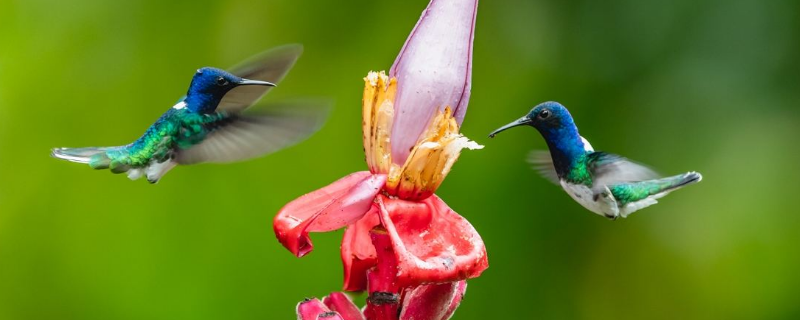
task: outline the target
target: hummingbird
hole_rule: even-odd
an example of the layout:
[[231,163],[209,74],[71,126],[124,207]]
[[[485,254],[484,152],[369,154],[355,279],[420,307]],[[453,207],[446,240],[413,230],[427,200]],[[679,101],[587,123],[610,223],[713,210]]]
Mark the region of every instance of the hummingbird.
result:
[[624,218],[636,211],[657,203],[658,199],[679,188],[701,181],[702,177],[701,173],[693,172],[662,178],[651,169],[618,155],[594,150],[588,140],[579,135],[577,127],[569,111],[561,104],[552,101],[542,103],[536,106],[526,115],[492,132],[488,137],[493,138],[496,134],[511,128],[524,125],[536,128],[546,141],[549,151],[533,151],[529,157],[529,161],[539,173],[549,180],[559,185],[577,202],[590,211],[614,220],[620,216]]
[[199,68],[193,76],[186,95],[162,115],[135,141],[127,145],[110,147],[54,148],[51,155],[56,158],[89,165],[92,169],[109,169],[113,173],[126,173],[130,179],[135,180],[143,176],[151,183],[156,183],[170,170],[178,165],[188,165],[206,162],[217,163],[227,163],[249,159],[270,153],[298,142],[319,129],[327,114],[327,103],[277,103],[257,112],[245,113],[246,110],[280,82],[302,53],[302,45],[295,44],[278,47],[255,56],[232,68],[230,72],[211,67]]

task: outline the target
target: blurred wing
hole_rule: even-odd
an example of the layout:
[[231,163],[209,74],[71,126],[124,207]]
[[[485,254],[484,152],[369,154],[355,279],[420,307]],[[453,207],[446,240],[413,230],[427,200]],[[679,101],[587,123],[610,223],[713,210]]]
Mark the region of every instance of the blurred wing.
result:
[[[532,168],[545,178],[555,184],[560,186],[561,184],[553,163],[552,157],[549,151],[545,150],[534,150],[529,153],[527,161],[532,165]],[[594,150],[588,140],[581,136],[581,139],[584,144],[584,149],[588,152],[593,152]]]
[[636,163],[618,155],[602,152],[594,152],[588,155],[587,164],[592,175],[593,181],[596,186],[605,186],[623,182],[635,182],[654,179],[660,177],[655,171],[643,165]]
[[[235,75],[246,79],[267,81],[277,84],[282,80],[295,63],[304,50],[301,44],[290,44],[271,49],[255,56],[229,69],[229,72]],[[218,111],[240,112],[253,104],[268,92],[273,87],[265,86],[239,86],[229,91],[222,99],[217,108]]]
[[555,169],[552,158],[549,151],[543,150],[534,150],[529,153],[527,160],[532,166],[532,168],[545,178],[556,185],[560,185],[559,178]]
[[261,156],[271,153],[299,142],[318,130],[326,119],[331,103],[326,101],[309,101],[301,103],[287,103],[271,105],[262,112],[245,115],[235,115],[219,122],[217,127],[202,142],[187,149],[178,151],[174,159],[181,164],[193,164],[205,162],[224,163],[239,161]]

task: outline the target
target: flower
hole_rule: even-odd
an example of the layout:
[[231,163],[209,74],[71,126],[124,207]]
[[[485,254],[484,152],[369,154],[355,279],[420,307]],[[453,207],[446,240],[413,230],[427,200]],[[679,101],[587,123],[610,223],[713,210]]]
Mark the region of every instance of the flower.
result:
[[[369,319],[396,319],[400,309],[410,319],[417,319],[420,315],[431,314],[431,319],[447,319],[458,304],[466,286],[463,280],[479,276],[488,266],[485,248],[480,236],[470,223],[434,194],[464,149],[479,149],[483,147],[461,135],[459,128],[467,111],[471,81],[472,44],[477,0],[431,0],[394,63],[388,76],[383,72],[371,72],[366,76],[362,105],[362,127],[365,156],[369,171],[355,172],[289,203],[280,210],[274,220],[274,230],[279,241],[299,258],[313,250],[309,232],[324,232],[346,227],[341,248],[344,271],[344,289],[348,291],[370,290],[364,315]],[[341,314],[345,320],[351,317]]]

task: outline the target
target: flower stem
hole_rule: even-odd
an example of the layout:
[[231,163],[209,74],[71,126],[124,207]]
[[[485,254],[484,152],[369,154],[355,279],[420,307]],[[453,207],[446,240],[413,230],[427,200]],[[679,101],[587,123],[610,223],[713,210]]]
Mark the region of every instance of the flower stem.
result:
[[367,305],[364,314],[368,320],[397,320],[399,317],[400,295],[400,288],[396,285],[397,267],[397,260],[394,254],[390,237],[386,231],[382,226],[378,226],[370,231],[370,235],[377,254],[377,265],[373,269],[369,270],[367,275],[369,296],[367,300]]

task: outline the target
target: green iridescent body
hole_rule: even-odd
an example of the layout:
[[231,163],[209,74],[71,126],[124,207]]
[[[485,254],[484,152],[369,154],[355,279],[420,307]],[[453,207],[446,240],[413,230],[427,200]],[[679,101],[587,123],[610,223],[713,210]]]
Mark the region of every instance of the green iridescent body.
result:
[[141,168],[146,167],[153,162],[161,163],[170,159],[174,150],[186,149],[203,141],[216,125],[230,117],[224,112],[218,112],[207,114],[196,113],[185,108],[181,109],[171,109],[163,115],[136,141],[126,146],[110,149],[91,157],[89,164],[93,169],[102,169],[109,168],[113,172],[121,173],[133,168]]
[[[643,181],[619,183],[613,184],[607,186],[616,200],[619,206],[623,206],[627,204],[643,200],[651,196],[682,186],[684,182],[684,175]],[[565,181],[572,184],[579,184],[584,185],[590,188],[594,188],[594,180],[591,173],[597,168],[614,161],[619,160],[618,156],[613,155],[602,152],[587,151],[587,152],[575,158],[574,163],[564,177]]]
[[568,182],[575,184],[582,184],[591,187],[593,182],[591,174],[588,163],[589,159],[588,154],[590,153],[586,153],[577,157],[574,162],[570,169],[567,173],[563,178]]

